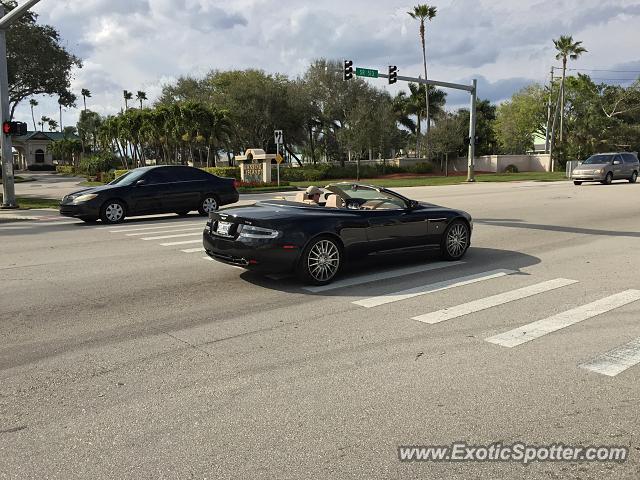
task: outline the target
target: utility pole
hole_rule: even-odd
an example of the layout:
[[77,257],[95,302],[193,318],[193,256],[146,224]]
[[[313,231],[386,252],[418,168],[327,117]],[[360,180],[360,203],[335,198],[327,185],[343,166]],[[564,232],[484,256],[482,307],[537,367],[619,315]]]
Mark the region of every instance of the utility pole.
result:
[[469,141],[468,164],[468,173],[467,182],[475,182],[474,160],[475,158],[475,140],[476,118],[476,110],[477,88],[477,80],[473,79],[472,83],[473,89],[471,90],[470,111]]
[[550,139],[551,117],[552,95],[553,91],[554,69],[552,65],[550,73],[550,78],[549,93],[547,105],[547,120],[545,134],[545,153],[550,153]]
[[[5,11],[4,7],[0,6],[0,124],[10,120],[10,115],[7,61],[6,38],[6,33],[11,24],[20,18],[23,14],[41,0],[28,0],[24,3],[16,7],[9,13],[5,15]],[[18,208],[15,195],[12,144],[10,136],[0,132],[0,150],[2,166],[3,198],[3,202],[0,208],[7,209],[13,209]]]

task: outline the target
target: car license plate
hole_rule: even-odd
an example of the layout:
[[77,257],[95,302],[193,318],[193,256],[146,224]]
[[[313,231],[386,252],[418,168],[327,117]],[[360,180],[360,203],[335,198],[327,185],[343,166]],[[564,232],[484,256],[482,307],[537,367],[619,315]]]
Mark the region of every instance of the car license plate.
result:
[[229,235],[229,230],[231,226],[231,223],[227,222],[219,221],[217,227],[216,232],[221,235]]

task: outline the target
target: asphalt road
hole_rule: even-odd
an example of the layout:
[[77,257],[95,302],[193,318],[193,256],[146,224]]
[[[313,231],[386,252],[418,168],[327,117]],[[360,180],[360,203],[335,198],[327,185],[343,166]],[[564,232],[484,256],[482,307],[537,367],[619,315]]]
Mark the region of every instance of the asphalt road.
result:
[[[468,210],[475,218],[473,245],[463,263],[440,265],[437,258],[396,259],[385,264],[354,264],[334,289],[307,291],[292,278],[265,278],[204,259],[198,242],[201,217],[132,220],[115,227],[59,221],[31,221],[0,225],[0,478],[74,478],[344,479],[503,478],[636,479],[640,477],[640,345],[640,274],[640,185],[583,186],[561,183],[482,184],[398,189],[410,197]],[[403,463],[398,460],[397,445],[446,445],[458,440],[477,445],[523,441],[530,444],[624,445],[632,450],[626,463],[540,462],[526,466],[512,462]]]

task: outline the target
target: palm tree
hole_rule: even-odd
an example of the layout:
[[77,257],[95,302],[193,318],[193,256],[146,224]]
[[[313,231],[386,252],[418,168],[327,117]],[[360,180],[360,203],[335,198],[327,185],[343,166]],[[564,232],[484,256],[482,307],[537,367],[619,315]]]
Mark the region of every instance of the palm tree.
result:
[[427,87],[423,84],[409,83],[410,96],[406,98],[408,113],[417,117],[417,127],[414,132],[416,136],[416,155],[417,157],[420,149],[421,126],[423,118],[426,118],[427,110],[423,100],[425,97],[429,98],[429,111],[437,115],[442,112],[445,102],[446,96],[445,92],[432,86]]
[[34,99],[30,99],[29,103],[31,108],[32,119],[33,121],[34,127],[34,131],[37,131],[37,129],[34,112],[34,107],[38,106],[38,102]]
[[[407,12],[413,19],[418,19],[420,22],[419,32],[420,36],[423,55],[423,60],[425,80],[428,80],[427,71],[426,51],[425,30],[425,19],[430,21],[437,15],[437,8],[426,4],[419,4],[413,8],[413,11]],[[426,113],[425,117],[426,123],[426,133],[428,134],[430,127],[429,96],[429,90],[425,89],[425,99]]]
[[59,106],[59,111],[60,127],[62,131],[63,127],[62,112],[63,107],[75,107],[75,102],[77,98],[74,94],[70,92],[66,92],[59,96],[58,102]]
[[58,128],[58,122],[52,119],[49,119],[48,122],[48,126],[49,132],[54,131]]
[[136,97],[137,101],[138,99],[140,103],[140,108],[142,111],[143,107],[143,101],[146,101],[147,99],[146,92],[142,91],[138,91]]
[[86,98],[91,98],[92,95],[91,94],[90,90],[84,88],[81,90],[81,94],[83,98],[84,109],[85,113],[87,109],[86,101]]
[[125,103],[125,110],[129,109],[128,108],[128,101],[133,99],[133,94],[130,92],[126,90],[124,90],[123,93],[123,95]]
[[44,131],[44,125],[52,120],[50,118],[46,116],[42,116],[40,120],[39,124],[41,128],[41,131]]
[[560,121],[560,142],[562,142],[563,136],[563,124],[565,100],[565,82],[567,63],[568,59],[575,60],[579,58],[581,54],[587,52],[585,48],[581,46],[583,42],[579,41],[574,42],[572,36],[568,35],[561,35],[559,39],[553,41],[557,51],[556,60],[562,60],[563,69],[562,70],[561,90]]

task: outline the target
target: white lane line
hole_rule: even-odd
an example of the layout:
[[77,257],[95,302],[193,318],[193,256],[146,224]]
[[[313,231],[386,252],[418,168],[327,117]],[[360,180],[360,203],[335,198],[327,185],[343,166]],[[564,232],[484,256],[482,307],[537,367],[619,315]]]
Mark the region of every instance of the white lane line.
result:
[[638,300],[640,300],[640,290],[628,290],[599,300],[561,313],[485,339],[488,342],[511,348],[572,325],[615,309]]
[[[181,227],[202,225],[203,229],[206,222],[178,222],[155,224],[154,226],[138,227],[130,227],[122,228],[122,226],[115,229],[107,229],[111,233],[120,233],[151,230],[176,227],[177,228]],[[104,230],[104,227],[95,227],[99,230]]]
[[328,285],[303,287],[303,289],[314,293],[353,286],[376,281],[384,280],[434,270],[463,264],[466,262],[437,262],[435,263],[396,269],[370,274],[356,276],[339,280]]
[[206,256],[202,257],[202,258],[208,261],[213,261],[213,258]]
[[368,308],[399,301],[427,294],[488,280],[508,275],[516,272],[512,270],[503,269],[499,269],[438,282],[384,295],[376,296],[353,302],[352,303]]
[[189,231],[198,231],[203,232],[204,228],[200,226],[193,227],[187,228],[182,228],[167,230],[161,230],[150,232],[143,232],[129,233],[125,236],[132,236],[153,235],[178,232]]
[[145,237],[140,239],[143,240],[148,241],[151,240],[160,240],[172,238],[186,237],[191,236],[197,236],[195,235],[201,236],[202,232],[200,231],[198,232],[190,233],[186,233],[171,235],[156,236],[150,237]]
[[579,281],[560,278],[520,288],[462,304],[414,317],[412,319],[430,324],[434,324],[466,315],[488,309],[492,307],[501,305],[573,284]]
[[204,252],[206,248],[202,247],[197,247],[199,248],[186,249],[180,250],[185,253],[189,253]]
[[196,240],[178,241],[174,242],[162,243],[159,245],[164,246],[171,246],[182,245],[191,244],[202,243],[202,239],[198,239]]
[[578,365],[582,368],[601,374],[609,376],[615,376],[640,362],[640,337],[632,341],[607,352],[589,361]]

